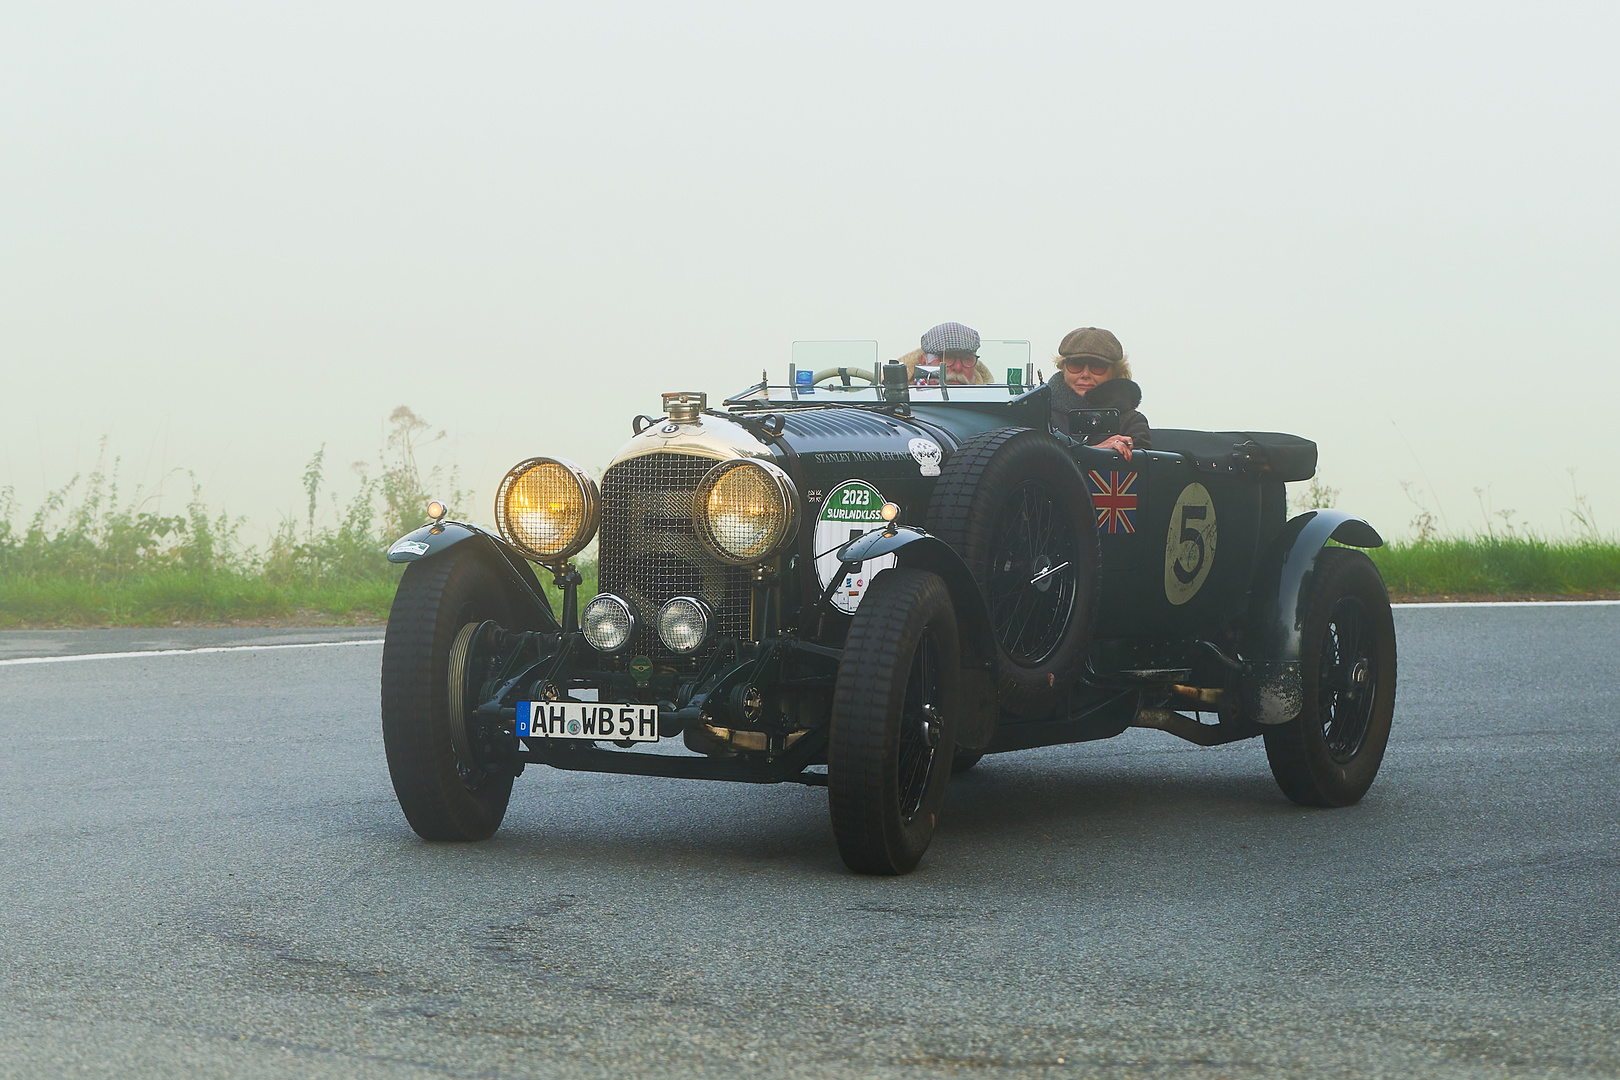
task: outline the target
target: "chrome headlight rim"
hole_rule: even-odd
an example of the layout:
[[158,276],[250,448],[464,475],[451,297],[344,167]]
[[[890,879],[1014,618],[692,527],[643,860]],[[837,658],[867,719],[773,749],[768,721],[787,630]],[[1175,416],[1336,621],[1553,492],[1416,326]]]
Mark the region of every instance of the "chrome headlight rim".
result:
[[[775,463],[756,458],[736,457],[716,463],[702,479],[693,493],[692,514],[694,529],[707,551],[724,563],[741,566],[754,565],[770,559],[792,543],[800,526],[801,507],[797,489],[791,478]],[[766,478],[782,506],[783,526],[761,553],[739,555],[724,548],[715,537],[708,518],[707,503],[714,488],[724,477],[741,468],[758,469]]]
[[[655,629],[660,642],[672,653],[682,656],[690,656],[700,651],[713,635],[715,623],[713,609],[699,597],[686,594],[681,594],[672,597],[660,606],[657,616]],[[665,632],[665,616],[676,604],[693,604],[702,620],[703,632],[696,643],[687,648],[680,648],[670,642]]]
[[[625,598],[609,593],[599,593],[582,608],[579,616],[581,631],[587,642],[592,648],[605,655],[612,655],[621,652],[630,645],[640,624],[635,607]],[[622,639],[615,645],[605,646],[594,639],[590,627],[590,612],[600,606],[616,606],[624,618],[626,627]]]
[[[538,456],[525,459],[510,469],[499,485],[495,497],[495,513],[498,532],[506,541],[525,555],[546,566],[561,566],[587,546],[595,536],[600,523],[601,507],[600,490],[594,479],[581,467],[570,460],[558,457]],[[512,489],[523,476],[534,469],[546,465],[555,465],[565,469],[580,491],[584,509],[581,527],[573,538],[555,551],[543,551],[524,542],[516,532],[507,509],[507,499]]]

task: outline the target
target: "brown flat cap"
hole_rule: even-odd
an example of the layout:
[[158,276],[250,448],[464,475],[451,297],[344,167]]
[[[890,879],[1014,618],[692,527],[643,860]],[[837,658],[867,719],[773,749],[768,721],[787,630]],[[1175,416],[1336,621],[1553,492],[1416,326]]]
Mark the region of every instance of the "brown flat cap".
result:
[[1101,360],[1114,365],[1120,364],[1124,358],[1122,346],[1114,334],[1107,330],[1093,327],[1085,327],[1073,330],[1064,337],[1059,347],[1059,358],[1084,358]]

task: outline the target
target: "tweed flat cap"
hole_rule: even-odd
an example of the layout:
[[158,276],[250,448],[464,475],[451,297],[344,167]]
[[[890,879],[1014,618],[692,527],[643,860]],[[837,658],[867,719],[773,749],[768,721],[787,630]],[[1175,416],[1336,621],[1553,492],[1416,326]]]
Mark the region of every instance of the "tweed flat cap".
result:
[[1062,339],[1059,348],[1059,359],[1076,358],[1098,359],[1117,366],[1124,360],[1123,348],[1115,335],[1108,330],[1092,327],[1074,329]]
[[977,353],[980,345],[980,336],[976,330],[958,323],[948,322],[933,327],[922,335],[920,344],[924,352],[939,355],[949,351]]

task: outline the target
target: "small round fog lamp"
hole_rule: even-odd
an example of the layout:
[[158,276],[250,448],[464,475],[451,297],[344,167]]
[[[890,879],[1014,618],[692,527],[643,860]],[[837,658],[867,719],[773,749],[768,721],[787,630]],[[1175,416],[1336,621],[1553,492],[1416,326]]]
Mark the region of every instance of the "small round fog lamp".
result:
[[881,515],[884,521],[888,522],[892,522],[896,520],[900,511],[900,507],[896,504],[892,502],[885,502],[881,508]]
[[675,653],[684,655],[697,651],[708,637],[711,619],[709,608],[700,600],[687,596],[677,596],[666,602],[658,614],[657,627],[659,636],[665,646]]
[[445,504],[438,500],[430,500],[427,505],[427,512],[428,516],[431,521],[437,522],[444,518],[447,514],[447,508]]
[[634,631],[636,623],[635,615],[626,601],[612,594],[600,594],[587,603],[580,616],[580,625],[587,642],[597,651],[610,654],[619,651],[628,643]]

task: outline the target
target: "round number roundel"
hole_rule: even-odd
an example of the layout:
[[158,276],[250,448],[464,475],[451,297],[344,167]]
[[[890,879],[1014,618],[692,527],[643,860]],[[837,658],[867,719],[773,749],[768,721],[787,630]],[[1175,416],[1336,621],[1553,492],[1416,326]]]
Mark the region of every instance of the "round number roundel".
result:
[[[824,590],[842,565],[836,555],[837,550],[850,540],[884,524],[881,513],[884,500],[877,488],[862,480],[848,480],[836,486],[823,501],[814,530],[814,540],[818,578]],[[852,615],[860,603],[872,576],[896,563],[896,555],[890,554],[865,561],[854,572],[844,575],[829,601],[839,610]]]
[[1215,505],[1209,492],[1201,483],[1191,483],[1182,490],[1171,511],[1165,554],[1165,592],[1170,603],[1177,606],[1187,603],[1198,593],[1208,576],[1216,555],[1217,526]]

